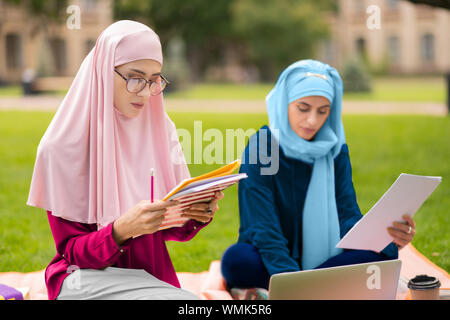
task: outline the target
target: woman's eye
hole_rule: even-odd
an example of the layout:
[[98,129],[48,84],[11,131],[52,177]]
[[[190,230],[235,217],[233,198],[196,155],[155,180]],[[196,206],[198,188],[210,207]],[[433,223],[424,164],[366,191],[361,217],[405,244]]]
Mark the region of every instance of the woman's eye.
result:
[[302,112],[308,112],[309,110],[310,109],[305,109],[298,107],[298,110]]

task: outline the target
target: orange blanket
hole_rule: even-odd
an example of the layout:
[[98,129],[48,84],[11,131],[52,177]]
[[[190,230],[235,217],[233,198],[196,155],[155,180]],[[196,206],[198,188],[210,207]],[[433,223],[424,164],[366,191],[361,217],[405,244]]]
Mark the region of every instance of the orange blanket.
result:
[[[181,272],[177,274],[182,288],[186,289],[197,295],[200,299],[209,300],[232,300],[230,293],[226,290],[225,283],[220,271],[220,261],[212,261],[208,271],[196,273]],[[425,257],[410,244],[400,251],[399,258],[402,262],[401,277],[404,283],[419,274],[425,274],[436,277],[441,281],[441,288],[450,288],[450,276],[446,271],[434,264]],[[35,300],[47,299],[47,294],[44,279],[44,270],[28,273],[8,272],[0,273],[0,283],[17,288],[29,288],[29,294],[28,298]],[[409,297],[407,290],[404,286],[398,289],[397,299],[408,299]]]

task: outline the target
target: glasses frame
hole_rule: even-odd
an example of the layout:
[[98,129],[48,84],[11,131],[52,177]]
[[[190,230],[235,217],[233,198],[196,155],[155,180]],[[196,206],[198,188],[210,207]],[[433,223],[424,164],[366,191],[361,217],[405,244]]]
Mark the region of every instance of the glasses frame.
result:
[[[161,74],[158,76],[162,77],[160,78],[166,82],[166,86],[158,93],[156,94],[152,94],[151,91],[151,87],[153,83],[156,83],[156,81],[148,80],[144,79],[146,78],[138,77],[133,77],[127,78],[123,75],[116,69],[114,67],[114,70],[120,77],[124,79],[127,83],[126,87],[128,92],[133,93],[138,93],[145,89],[148,83],[149,85],[150,93],[153,97],[154,96],[161,94],[167,87],[170,83],[167,79],[166,80],[162,74]],[[145,84],[141,90],[137,91],[132,91],[128,90],[128,81],[131,79],[141,79],[145,81]]]

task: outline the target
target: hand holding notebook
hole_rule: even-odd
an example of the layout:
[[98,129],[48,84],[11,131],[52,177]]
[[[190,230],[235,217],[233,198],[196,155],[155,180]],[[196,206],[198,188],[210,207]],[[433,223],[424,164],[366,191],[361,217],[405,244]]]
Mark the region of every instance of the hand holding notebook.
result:
[[168,208],[164,220],[159,229],[162,230],[173,227],[178,227],[183,225],[190,219],[182,216],[183,210],[195,203],[208,202],[214,198],[216,192],[221,191],[236,183],[240,180],[248,176],[245,174],[232,174],[240,165],[240,160],[235,160],[235,161],[220,168],[197,177],[183,180],[168,193],[163,199],[162,201],[177,200],[179,204],[175,206]]

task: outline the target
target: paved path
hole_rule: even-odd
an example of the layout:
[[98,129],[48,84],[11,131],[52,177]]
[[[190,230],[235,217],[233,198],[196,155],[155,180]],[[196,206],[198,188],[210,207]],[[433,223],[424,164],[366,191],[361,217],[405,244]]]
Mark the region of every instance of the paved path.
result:
[[[343,113],[348,114],[421,114],[443,116],[447,114],[447,109],[445,103],[421,102],[417,103],[411,102],[380,102],[358,101],[344,101],[343,108]],[[266,112],[264,101],[254,100],[199,100],[177,99],[165,99],[165,104],[167,112],[231,112],[236,113],[240,112],[253,113],[257,113]],[[0,110],[10,109],[17,110],[41,110],[52,111],[56,110],[64,98],[61,96],[55,96],[42,95],[38,96],[16,97],[0,97]]]

